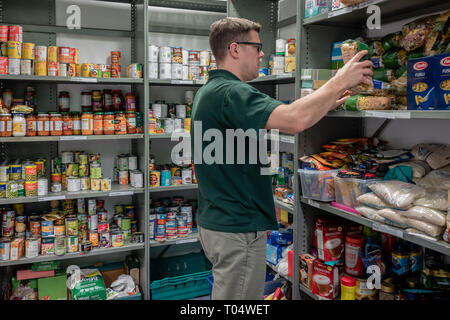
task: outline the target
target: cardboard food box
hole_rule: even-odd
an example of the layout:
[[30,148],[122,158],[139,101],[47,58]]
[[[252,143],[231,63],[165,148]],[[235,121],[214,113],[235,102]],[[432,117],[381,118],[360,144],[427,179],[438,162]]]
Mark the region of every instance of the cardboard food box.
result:
[[311,289],[311,283],[313,267],[313,263],[316,258],[309,254],[303,254],[299,256],[299,262],[300,282],[308,288]]
[[318,258],[324,262],[331,261],[336,261],[342,259],[344,250],[343,227],[340,221],[336,220],[320,219],[316,219],[315,234],[316,247],[318,251]]
[[327,265],[316,258],[313,263],[312,277],[311,280],[312,292],[320,297],[324,299],[328,299],[332,300],[339,296],[340,288],[340,282],[339,269],[336,265],[334,266]]
[[67,280],[65,272],[60,272],[53,277],[41,278],[37,280],[38,288],[39,300],[67,300],[67,287],[66,280]]
[[450,110],[450,53],[447,53],[439,55],[433,56],[433,80],[435,88],[435,98],[436,96],[435,108],[438,109]]
[[328,13],[329,11],[329,1],[327,0],[306,0],[305,3],[305,18],[310,18],[320,14]]
[[422,58],[407,60],[407,110],[430,110],[435,109],[436,103],[435,97],[436,95],[436,90],[433,79],[433,67],[434,57],[424,57]]

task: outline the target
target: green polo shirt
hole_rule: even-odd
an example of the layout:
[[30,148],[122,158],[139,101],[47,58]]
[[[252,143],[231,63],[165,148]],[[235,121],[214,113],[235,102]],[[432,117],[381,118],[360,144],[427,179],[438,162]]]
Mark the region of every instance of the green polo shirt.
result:
[[[198,225],[206,229],[224,232],[251,232],[277,229],[277,224],[271,184],[271,175],[261,175],[261,168],[269,166],[260,162],[259,153],[259,130],[264,129],[271,112],[282,103],[262,93],[253,87],[243,82],[233,74],[223,69],[209,71],[209,81],[198,90],[194,98],[191,128],[191,143],[195,172],[199,187],[198,202]],[[229,139],[227,145],[227,129],[242,129],[241,133],[253,133],[257,140],[246,138],[239,138]],[[256,155],[248,153],[256,143],[258,150]],[[201,155],[202,164],[197,163]],[[240,155],[245,154],[245,162]],[[201,131],[197,124],[201,123]]]

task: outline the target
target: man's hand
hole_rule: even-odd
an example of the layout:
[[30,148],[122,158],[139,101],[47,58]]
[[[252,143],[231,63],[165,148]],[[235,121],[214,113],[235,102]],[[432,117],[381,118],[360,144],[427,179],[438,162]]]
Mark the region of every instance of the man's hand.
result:
[[335,76],[331,80],[339,84],[346,90],[356,86],[361,83],[369,85],[373,84],[372,83],[373,67],[373,63],[369,60],[360,62],[360,59],[368,53],[367,49],[359,52],[350,60],[345,64],[343,68],[339,69]]

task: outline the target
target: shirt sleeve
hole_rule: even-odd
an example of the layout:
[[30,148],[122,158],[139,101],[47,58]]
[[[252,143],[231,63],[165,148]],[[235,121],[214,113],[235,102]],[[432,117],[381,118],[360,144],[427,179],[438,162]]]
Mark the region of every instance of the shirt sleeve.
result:
[[238,83],[231,86],[226,95],[223,107],[223,118],[227,127],[235,129],[242,129],[245,131],[250,128],[257,130],[264,129],[268,119],[273,110],[278,106],[282,104],[280,101],[276,100],[245,83]]

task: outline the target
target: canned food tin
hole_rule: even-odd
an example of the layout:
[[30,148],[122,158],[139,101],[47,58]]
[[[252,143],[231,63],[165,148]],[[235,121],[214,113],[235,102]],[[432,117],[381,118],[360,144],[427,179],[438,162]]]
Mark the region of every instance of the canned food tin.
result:
[[[25,181],[23,180],[18,180],[17,182],[16,180],[17,186],[17,191],[18,197],[24,197],[26,196],[25,191]],[[35,188],[33,193],[33,186],[30,186],[30,194],[34,194],[35,197],[36,193]]]
[[111,191],[111,179],[109,178],[105,178],[101,179],[101,191]]
[[11,237],[14,235],[15,219],[15,211],[13,210],[7,210],[3,212],[2,221],[2,236],[5,237]]
[[0,260],[1,260],[5,261],[10,259],[11,242],[12,241],[7,238],[1,238],[0,241]]
[[202,51],[201,50],[199,59],[200,65],[201,66],[209,66],[210,62],[210,52],[208,51]]
[[183,120],[180,118],[175,118],[174,121],[174,132],[183,132]]
[[143,186],[143,174],[141,171],[135,170],[130,173],[130,176],[132,173],[132,178],[130,182],[131,185],[135,188],[142,188]]
[[37,179],[37,166],[38,165],[34,164],[29,163],[31,164],[26,164],[24,168],[25,173],[24,177],[26,181],[36,181]]
[[188,59],[189,65],[199,65],[200,63],[200,51],[196,50],[189,50],[189,55]]
[[122,185],[125,185],[129,183],[128,175],[128,171],[119,171],[118,174],[118,183]]
[[10,176],[11,180],[17,180],[21,179],[22,175],[22,166],[18,164],[13,164],[11,165],[10,166]]
[[9,64],[8,59],[9,58],[1,56],[3,57],[0,57],[0,74],[8,74],[8,66]]
[[287,41],[284,39],[276,39],[276,54],[280,54],[284,55],[286,52],[286,47]]
[[65,224],[55,224],[54,227],[54,235],[56,236],[65,235],[66,233],[65,228]]
[[95,215],[89,215],[88,218],[88,227],[89,231],[92,231],[97,230],[98,224],[98,217],[95,213]]
[[103,233],[99,233],[99,247],[102,248],[106,248],[111,246],[111,236],[109,232],[101,232]]
[[41,234],[41,221],[39,217],[35,217],[37,218],[30,218],[29,228],[30,230],[30,234],[33,236],[40,236]]
[[134,232],[136,233],[132,233],[131,240],[132,243],[140,243],[144,242],[144,234],[141,232]]
[[183,65],[182,68],[182,80],[189,80],[189,66],[187,65]]
[[104,220],[99,219],[101,218],[99,216],[98,223],[98,233],[100,233],[100,234],[105,232],[109,232],[109,223],[107,222],[100,222]]
[[37,181],[25,181],[25,195],[26,197],[30,197],[37,196],[37,189],[38,185]]
[[7,42],[9,39],[9,26],[7,25],[0,25],[0,42]]
[[184,65],[188,65],[189,63],[189,51],[187,49],[183,49],[182,52],[182,64]]
[[172,65],[169,63],[160,63],[159,66],[159,78],[162,79],[171,79],[172,73]]
[[186,118],[186,106],[184,105],[176,105],[176,117],[179,118]]
[[78,219],[74,217],[70,218],[69,217],[65,219],[66,227],[66,235],[69,236],[78,236],[78,231],[79,227],[78,223]]
[[8,68],[9,72],[7,72],[11,75],[20,75],[20,61],[21,61],[20,59],[12,58],[8,58]]
[[79,244],[79,251],[82,252],[90,252],[92,249],[92,245],[91,241],[83,241],[83,242]]
[[33,43],[22,43],[22,59],[26,59],[33,60],[35,59],[35,44]]
[[192,172],[191,168],[183,168],[182,171],[182,184],[191,184],[192,182]]
[[0,198],[6,198],[6,192],[7,186],[7,182],[0,182]]
[[10,171],[10,166],[8,165],[1,165],[0,168],[0,181],[4,182],[9,181]]
[[38,237],[31,237],[25,240],[25,256],[28,258],[33,258],[38,256],[39,254],[39,241]]
[[189,68],[189,80],[199,80],[200,78],[200,67],[197,63],[197,65],[191,65],[190,63]]
[[10,182],[6,182],[6,198],[10,199],[19,197],[18,196],[18,185],[16,181],[8,181]]
[[[49,46],[47,49],[47,61],[50,62],[58,62],[58,51],[59,51],[57,46]],[[59,61],[62,62],[64,61]]]
[[171,182],[171,175],[170,170],[161,170],[160,177],[160,185],[163,186],[170,186]]
[[183,65],[181,64],[172,64],[171,77],[171,79],[178,80],[182,80],[183,76]]
[[99,242],[98,235],[97,231],[95,230],[89,232],[89,240],[91,243],[93,248],[94,247],[98,247]]
[[52,235],[51,237],[43,237],[41,240],[41,254],[44,255],[54,255],[55,253],[55,239]]
[[199,75],[200,80],[208,80],[208,67],[206,66],[200,66],[200,77]]
[[64,77],[68,76],[68,64],[63,63],[59,63],[59,76],[63,76]]
[[11,59],[21,59],[22,57],[22,43],[17,41],[8,41],[8,58]]
[[70,177],[68,178],[67,179],[67,191],[70,192],[79,192],[81,189],[81,183],[80,178]]
[[34,74],[38,76],[47,76],[47,62],[36,62],[35,60],[34,69]]
[[33,75],[34,73],[34,61],[30,59],[21,59],[20,64],[20,74],[23,75]]
[[137,170],[137,156],[136,156],[130,155],[132,156],[128,156],[128,170]]
[[48,62],[47,65],[47,75],[50,76],[59,76],[59,63],[57,62]]
[[54,193],[58,193],[62,191],[62,186],[61,182],[52,182],[51,187],[51,192]]
[[191,124],[191,118],[184,118],[183,127],[184,127],[184,131],[189,132],[190,132]]
[[21,215],[17,215],[15,218],[15,232],[18,233],[24,233],[26,230],[26,220],[27,220],[26,216]]
[[117,159],[117,167],[120,171],[129,170],[129,162],[128,157],[124,156],[119,156]]
[[131,219],[128,217],[122,217],[120,226],[122,230],[122,231],[127,230],[131,230]]
[[157,63],[158,61],[159,51],[159,47],[154,45],[149,45],[148,48],[149,61]]
[[14,41],[22,42],[23,40],[23,27],[19,25],[12,25],[10,26],[9,27],[9,35],[8,39]]
[[98,164],[92,164],[90,168],[90,177],[94,179],[100,179],[102,175],[102,169],[100,165]]
[[64,164],[74,163],[74,153],[69,151],[65,151],[61,153],[61,163]]
[[174,120],[170,118],[166,118],[168,119],[164,119],[164,132],[169,134],[173,132],[174,130]]
[[159,187],[160,185],[160,179],[161,175],[159,171],[153,170],[150,173],[150,187]]
[[70,48],[68,47],[60,47],[59,46],[58,51],[59,62],[64,63],[73,63],[73,62],[70,58]]
[[156,62],[149,62],[148,65],[149,75],[149,79],[158,79],[159,71],[158,73],[158,68],[159,64]]
[[100,191],[101,189],[101,180],[103,179],[91,178],[90,180],[91,186],[91,190],[94,191]]
[[43,237],[50,237],[54,236],[54,225],[53,220],[42,220],[41,225],[41,233]]
[[67,247],[67,252],[69,253],[73,253],[78,251],[78,236],[68,236],[66,237]]
[[172,48],[170,47],[165,46],[159,48],[159,63],[171,63],[172,53]]
[[55,255],[56,255],[60,256],[65,254],[67,249],[67,245],[66,236],[64,235],[59,235],[55,236]]
[[35,46],[35,62],[40,63],[47,62],[47,48],[46,46],[38,45],[39,46]]

